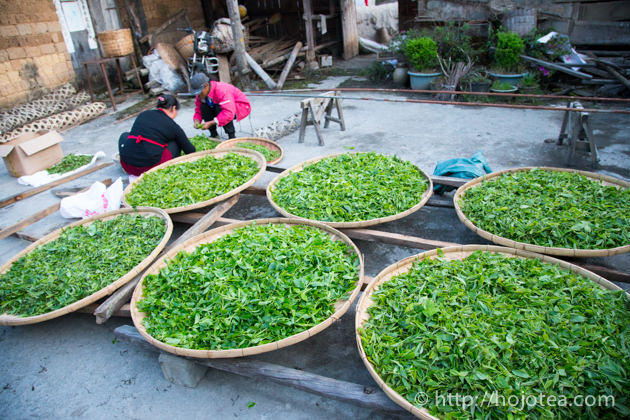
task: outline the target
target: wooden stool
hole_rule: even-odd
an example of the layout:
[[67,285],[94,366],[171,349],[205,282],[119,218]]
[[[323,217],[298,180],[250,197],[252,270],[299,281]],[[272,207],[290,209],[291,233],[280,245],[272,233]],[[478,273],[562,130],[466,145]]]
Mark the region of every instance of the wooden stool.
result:
[[[330,121],[340,124],[341,131],[345,131],[345,124],[341,104],[336,91],[329,91],[315,98],[306,99],[301,102],[302,113],[299,137],[299,143],[303,143],[306,126],[314,125],[320,146],[324,146],[324,141],[321,132],[320,126],[322,117],[325,119],[324,128],[328,128]],[[338,117],[332,117],[332,108],[336,106]]]
[[[557,144],[561,146],[565,138],[569,147],[569,151],[567,163],[570,164],[576,150],[582,150],[589,151],[591,155],[591,162],[593,166],[599,161],[598,151],[590,125],[588,112],[582,112],[566,111],[563,120]],[[567,106],[574,109],[583,109],[581,102],[570,102]]]

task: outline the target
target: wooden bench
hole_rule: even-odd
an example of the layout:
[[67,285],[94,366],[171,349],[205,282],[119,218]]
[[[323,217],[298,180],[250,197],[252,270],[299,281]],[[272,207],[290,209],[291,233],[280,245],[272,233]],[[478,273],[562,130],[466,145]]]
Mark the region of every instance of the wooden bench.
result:
[[[567,162],[570,165],[576,150],[582,150],[590,152],[592,166],[596,165],[599,160],[598,151],[590,124],[588,112],[570,111],[566,111],[563,120],[559,136],[557,142],[560,146],[566,138],[569,151]],[[567,106],[574,109],[584,109],[580,102],[575,101],[569,102]]]
[[[341,131],[345,131],[345,124],[340,99],[337,91],[329,91],[317,97],[306,99],[301,101],[301,106],[302,112],[299,136],[299,142],[303,144],[306,126],[314,125],[320,146],[325,146],[320,127],[322,118],[325,118],[324,128],[328,128],[330,121],[340,124]],[[333,106],[336,108],[338,117],[332,117]]]

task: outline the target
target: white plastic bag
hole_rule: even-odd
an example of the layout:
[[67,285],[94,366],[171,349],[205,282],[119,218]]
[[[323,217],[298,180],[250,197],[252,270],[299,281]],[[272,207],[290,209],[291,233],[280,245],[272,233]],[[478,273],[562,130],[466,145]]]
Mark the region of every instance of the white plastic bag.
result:
[[60,205],[60,212],[62,217],[67,218],[87,218],[110,211],[118,210],[120,207],[123,190],[121,178],[118,178],[108,189],[103,183],[97,182],[92,185],[88,191],[68,197],[62,199]]
[[175,71],[170,68],[160,57],[156,49],[154,49],[152,53],[146,56],[143,56],[142,60],[144,65],[149,71],[149,80],[156,80],[167,90],[173,92],[181,91],[186,89],[186,86],[182,77]]

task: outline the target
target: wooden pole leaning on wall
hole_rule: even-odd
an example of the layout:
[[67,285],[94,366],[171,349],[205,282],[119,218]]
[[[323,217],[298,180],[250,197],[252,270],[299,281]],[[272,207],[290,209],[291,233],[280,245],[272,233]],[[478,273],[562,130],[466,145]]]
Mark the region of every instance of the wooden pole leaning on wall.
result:
[[301,48],[302,48],[302,42],[298,41],[295,45],[289,57],[287,62],[284,67],[278,80],[276,87],[276,89],[281,89],[284,84]]
[[228,14],[231,22],[232,31],[234,43],[234,53],[238,71],[241,78],[248,72],[248,68],[244,41],[244,37],[237,0],[226,0],[226,5],[228,10]]

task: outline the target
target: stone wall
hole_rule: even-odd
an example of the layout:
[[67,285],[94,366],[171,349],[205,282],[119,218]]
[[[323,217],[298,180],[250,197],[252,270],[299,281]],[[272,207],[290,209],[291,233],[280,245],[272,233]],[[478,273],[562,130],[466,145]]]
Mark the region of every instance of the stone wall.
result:
[[0,107],[5,108],[37,98],[57,87],[75,80],[75,75],[70,56],[67,51],[61,31],[61,26],[52,0],[40,1],[24,0],[22,1],[3,1],[0,16]]

